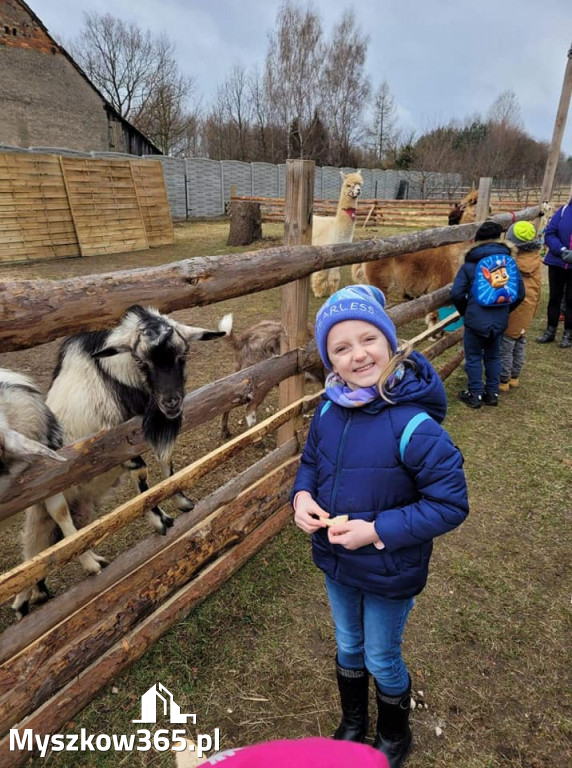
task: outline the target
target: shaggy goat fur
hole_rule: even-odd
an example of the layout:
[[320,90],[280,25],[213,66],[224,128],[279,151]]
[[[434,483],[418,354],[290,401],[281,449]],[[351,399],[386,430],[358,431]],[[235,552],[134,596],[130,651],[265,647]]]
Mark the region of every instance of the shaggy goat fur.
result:
[[[4,494],[11,483],[38,455],[55,460],[66,461],[55,451],[62,447],[62,430],[55,416],[45,403],[38,389],[28,377],[6,369],[0,369],[0,497]],[[75,530],[64,494],[58,493],[42,502],[26,508],[24,528],[22,534],[24,560],[28,560],[41,549],[55,542],[59,535],[71,535]],[[43,602],[50,597],[43,579],[34,588],[26,590],[17,597],[13,606],[20,618],[27,613],[29,602]],[[79,558],[82,565],[88,572],[99,572],[104,561],[88,549]],[[43,529],[49,530],[49,541],[38,548],[37,540],[44,541]],[[1,521],[0,530],[7,526],[7,521]]]
[[54,452],[63,446],[61,429],[52,412],[47,408],[39,391],[31,379],[18,373],[0,367],[0,499],[6,491],[13,480],[33,461],[35,456],[46,456],[56,460],[64,460]]
[[[238,334],[233,334],[233,317],[231,313],[223,317],[219,324],[219,329],[225,332],[234,352],[236,372],[274,356],[281,355],[281,341],[286,335],[282,324],[276,321],[264,320]],[[252,427],[256,422],[256,409],[263,401],[272,387],[263,385],[247,406],[245,419],[248,427]],[[307,376],[323,384],[325,379],[324,370],[320,363],[308,369]],[[228,426],[229,411],[222,414],[221,425],[221,439],[229,439],[231,435]],[[313,338],[314,329],[312,325],[308,324],[308,339]]]
[[[69,443],[104,429],[112,428],[137,415],[143,416],[143,434],[156,454],[165,478],[173,474],[171,456],[182,421],[186,358],[191,340],[204,340],[222,336],[221,332],[183,325],[152,309],[134,305],[128,309],[119,324],[111,330],[84,333],[69,338],[62,344],[52,382],[46,401],[61,425],[65,442]],[[114,468],[91,480],[68,489],[65,494],[69,509],[64,536],[89,522],[96,506],[125,470],[129,470],[140,493],[148,489],[146,464],[141,457],[134,457],[122,466]],[[33,556],[53,542],[53,527],[50,520],[31,520],[27,538],[28,556]],[[148,519],[163,535],[174,522],[159,506],[148,512]],[[191,510],[194,504],[181,492],[174,496],[180,510]],[[26,591],[16,598],[15,609],[26,608],[29,597]],[[105,561],[96,555],[91,572],[98,572]]]
[[[314,216],[312,228],[312,245],[326,245],[353,242],[356,218],[357,201],[361,193],[364,179],[359,171],[345,175],[342,173],[342,186],[336,216],[332,217]],[[311,274],[311,286],[314,296],[318,298],[333,294],[339,288],[341,276],[339,266]]]

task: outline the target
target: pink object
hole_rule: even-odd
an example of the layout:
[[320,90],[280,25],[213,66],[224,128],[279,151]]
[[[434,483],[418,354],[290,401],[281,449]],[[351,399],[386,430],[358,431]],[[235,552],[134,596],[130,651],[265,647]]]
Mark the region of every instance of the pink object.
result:
[[325,738],[307,738],[299,740],[288,740],[272,741],[220,753],[211,757],[205,765],[215,765],[221,768],[294,768],[347,768],[353,766],[361,768],[390,768],[386,757],[368,745]]

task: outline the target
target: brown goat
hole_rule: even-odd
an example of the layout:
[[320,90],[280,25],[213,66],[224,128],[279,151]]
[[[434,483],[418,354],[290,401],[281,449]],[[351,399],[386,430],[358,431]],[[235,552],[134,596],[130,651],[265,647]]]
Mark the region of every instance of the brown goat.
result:
[[[279,321],[264,320],[236,335],[232,331],[233,321],[232,313],[223,317],[219,324],[219,329],[225,332],[226,336],[234,351],[236,372],[272,357],[280,354],[281,340],[285,333],[283,326]],[[272,386],[262,386],[251,402],[246,407],[246,423],[249,428],[256,424],[256,409],[266,397]],[[324,368],[317,364],[309,369],[306,373],[308,377],[323,384],[325,380]],[[221,425],[221,439],[229,439],[231,435],[228,426],[229,411],[222,414]],[[313,338],[314,332],[313,326],[308,324],[308,340]]]

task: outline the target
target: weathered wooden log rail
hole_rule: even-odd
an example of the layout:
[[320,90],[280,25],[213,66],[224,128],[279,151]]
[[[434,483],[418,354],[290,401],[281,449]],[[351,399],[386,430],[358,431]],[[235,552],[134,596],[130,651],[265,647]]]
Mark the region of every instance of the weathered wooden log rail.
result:
[[[8,728],[33,728],[36,735],[60,732],[67,721],[93,698],[118,672],[143,654],[150,644],[223,582],[287,523],[291,513],[287,501],[306,429],[301,423],[293,437],[230,482],[199,502],[193,512],[179,516],[165,538],[153,534],[117,557],[101,575],[87,578],[3,633],[0,643],[0,764],[17,768],[29,760],[27,752],[9,752]],[[302,279],[319,269],[350,264],[470,239],[479,224],[471,224],[348,245],[316,247],[293,245],[295,237],[286,238],[290,245],[256,253],[189,260],[156,268],[58,281],[13,281],[0,285],[0,351],[23,349],[81,330],[110,327],[131,303],[151,303],[166,312],[213,303],[244,294],[244,285],[253,293]],[[5,598],[116,531],[160,501],[212,470],[221,468],[230,456],[314,406],[319,394],[282,406],[278,413],[42,553],[29,562],[0,576],[0,600]],[[139,418],[115,428],[83,439],[61,450],[69,461],[56,466],[38,461],[0,501],[0,520],[77,482],[87,480],[145,450]],[[226,410],[248,402],[263,383],[277,383],[300,374],[317,359],[314,343],[303,349],[295,349],[190,393],[185,400],[183,430],[205,422]],[[449,286],[430,295],[388,310],[398,328],[449,301]],[[423,351],[432,361],[462,338],[462,330],[446,335]],[[308,231],[304,205],[291,205],[299,218],[289,231]],[[445,379],[463,359],[460,351],[438,371]],[[539,215],[538,207],[518,212],[517,218],[531,219]],[[514,218],[508,213],[495,217],[506,229]],[[417,344],[429,337],[426,331],[413,339]]]
[[[245,285],[249,288],[248,293],[255,293],[303,278],[318,270],[375,260],[432,247],[469,240],[478,228],[478,222],[454,227],[446,227],[342,245],[279,247],[256,252],[190,259],[157,267],[67,279],[55,282],[44,280],[7,281],[0,286],[0,352],[22,349],[85,330],[108,327],[120,317],[128,306],[137,303],[153,305],[166,312],[210,304],[243,295]],[[516,212],[516,219],[533,219],[540,214],[539,206]],[[513,215],[506,213],[493,217],[506,229],[513,222]]]

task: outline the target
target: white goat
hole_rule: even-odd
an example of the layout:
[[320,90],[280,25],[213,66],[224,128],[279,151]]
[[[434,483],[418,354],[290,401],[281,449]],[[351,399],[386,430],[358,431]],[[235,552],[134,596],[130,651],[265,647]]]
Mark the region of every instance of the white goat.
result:
[[[353,239],[357,213],[357,200],[361,194],[363,183],[362,175],[359,171],[345,175],[341,171],[342,185],[336,216],[332,217],[314,216],[312,227],[312,245],[324,245],[344,243],[351,243]],[[336,267],[314,273],[311,277],[311,287],[315,297],[322,297],[333,294],[339,287],[341,278],[340,267]]]
[[[285,330],[279,321],[264,320],[238,334],[233,334],[233,314],[226,314],[219,323],[219,330],[224,331],[234,351],[235,361],[235,371],[239,371],[281,353],[281,340],[285,335]],[[256,424],[256,409],[264,400],[273,385],[267,386],[263,385],[247,406],[245,420],[249,428]],[[324,384],[324,368],[317,363],[306,372],[308,377]],[[222,414],[221,425],[221,439],[229,439],[231,435],[228,426],[229,411]],[[308,340],[313,338],[313,327],[308,323]]]
[[[128,309],[119,324],[113,330],[88,332],[69,338],[62,344],[52,382],[46,401],[62,426],[64,439],[68,443],[99,431],[117,426],[135,415],[143,415],[143,433],[157,456],[164,476],[173,474],[171,456],[182,421],[186,358],[191,340],[205,340],[225,335],[219,331],[210,331],[181,324],[153,309],[134,305]],[[92,480],[66,490],[65,495],[69,508],[66,535],[89,522],[96,504],[100,502],[125,469],[129,469],[138,491],[148,490],[146,465],[142,457],[135,457],[120,467],[115,468]],[[52,543],[52,529],[47,525],[29,532],[28,553],[31,557]],[[148,518],[160,533],[164,534],[174,522],[159,506],[148,512]],[[16,598],[14,608],[22,613],[28,608],[29,592],[25,591]],[[174,498],[182,511],[192,509],[193,503],[184,493],[177,493]],[[103,564],[103,559],[96,556],[97,562]]]

